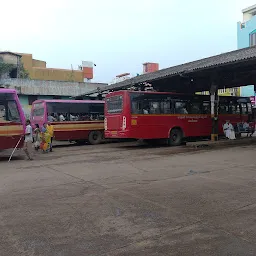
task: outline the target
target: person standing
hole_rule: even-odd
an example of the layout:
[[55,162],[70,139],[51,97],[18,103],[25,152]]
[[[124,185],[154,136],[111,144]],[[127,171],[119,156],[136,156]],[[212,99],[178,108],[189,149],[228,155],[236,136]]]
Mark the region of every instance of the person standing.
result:
[[42,137],[41,148],[44,153],[48,153],[50,149],[50,146],[51,138],[48,132],[47,128],[47,124],[45,123],[44,122],[42,129]]
[[54,128],[52,124],[50,123],[48,123],[46,127],[47,131],[49,134],[51,139],[50,140],[50,152],[52,152],[52,146],[54,134]]
[[35,149],[37,152],[40,147],[40,134],[41,132],[38,124],[35,124],[35,128],[34,131],[35,135],[34,144]]
[[30,122],[30,120],[27,120],[26,123],[25,136],[24,151],[26,155],[28,158],[28,160],[33,160],[32,154],[33,142],[33,132]]

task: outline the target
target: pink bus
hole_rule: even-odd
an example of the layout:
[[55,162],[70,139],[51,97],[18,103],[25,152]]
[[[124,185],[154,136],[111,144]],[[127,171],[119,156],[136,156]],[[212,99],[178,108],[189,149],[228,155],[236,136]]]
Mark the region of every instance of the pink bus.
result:
[[55,140],[62,141],[73,141],[81,143],[89,142],[91,144],[99,144],[102,140],[104,136],[104,101],[96,100],[38,100],[33,102],[31,112],[31,122],[33,129],[37,123],[41,129],[44,123],[50,122],[54,126],[54,130]]
[[[0,150],[8,149],[10,148],[14,148],[24,133],[25,125],[25,117],[19,100],[16,91],[11,89],[4,89],[0,88]],[[23,139],[19,142],[18,148],[21,148],[23,145]]]

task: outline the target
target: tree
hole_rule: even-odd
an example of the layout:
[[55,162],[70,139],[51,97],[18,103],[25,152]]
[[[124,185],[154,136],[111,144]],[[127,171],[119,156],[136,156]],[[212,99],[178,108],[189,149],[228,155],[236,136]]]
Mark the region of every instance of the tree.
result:
[[30,77],[29,76],[29,72],[24,68],[23,63],[20,65],[19,74],[20,78],[25,79],[29,79]]
[[[4,62],[2,57],[0,57],[0,77],[5,74],[10,74],[10,72],[11,72],[15,69],[17,69],[17,66],[13,64],[6,63]],[[29,79],[29,72],[24,68],[23,63],[21,63],[18,68],[19,76],[19,78],[25,79]]]
[[4,58],[0,57],[0,77],[5,74],[8,73],[8,75],[11,71],[12,70],[16,67],[15,66],[14,64],[4,63],[3,59]]

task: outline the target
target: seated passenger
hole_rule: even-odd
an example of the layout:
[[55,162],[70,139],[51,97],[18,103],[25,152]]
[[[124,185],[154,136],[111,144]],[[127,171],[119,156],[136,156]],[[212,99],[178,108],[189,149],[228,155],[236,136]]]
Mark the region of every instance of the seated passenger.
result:
[[149,111],[147,109],[143,109],[143,114],[149,114]]
[[65,121],[64,115],[63,114],[59,114],[59,120],[60,122]]
[[77,121],[78,119],[78,117],[71,114],[70,115],[70,121]]
[[2,108],[1,110],[0,108],[0,121],[5,121],[6,120],[5,109],[6,108]]
[[227,120],[225,124],[223,126],[224,133],[226,137],[227,138],[232,140],[236,139],[235,137],[235,133],[233,125],[228,121],[230,120]]
[[52,114],[48,115],[47,120],[48,118],[48,122],[52,122],[56,121],[56,117],[55,119],[53,112]]
[[242,123],[244,131],[245,130],[249,130],[249,123],[243,121]]

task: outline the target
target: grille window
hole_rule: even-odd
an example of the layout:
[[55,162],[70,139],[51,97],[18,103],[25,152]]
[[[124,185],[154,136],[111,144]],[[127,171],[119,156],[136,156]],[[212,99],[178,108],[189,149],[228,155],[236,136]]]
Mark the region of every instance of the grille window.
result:
[[114,96],[107,99],[107,109],[108,113],[118,113],[122,112],[123,108],[123,96]]

